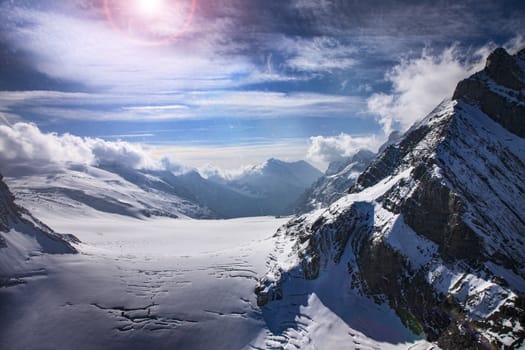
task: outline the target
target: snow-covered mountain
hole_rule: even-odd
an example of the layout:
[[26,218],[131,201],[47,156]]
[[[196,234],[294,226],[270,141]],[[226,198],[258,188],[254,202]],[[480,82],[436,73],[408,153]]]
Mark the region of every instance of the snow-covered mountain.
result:
[[349,189],[353,186],[356,180],[361,173],[375,157],[375,153],[368,150],[360,150],[354,155],[341,160],[330,163],[330,164],[324,175],[320,178],[306,191],[302,195],[294,206],[295,213],[303,213],[328,206],[346,194]]
[[186,217],[202,219],[211,218],[227,218],[272,215],[285,215],[291,213],[289,207],[320,175],[319,171],[305,162],[288,163],[272,159],[258,166],[252,167],[233,179],[204,178],[196,170],[181,174],[175,174],[167,170],[136,169],[117,164],[100,164],[96,166],[73,164],[43,166],[38,174],[31,173],[9,177],[6,180],[20,203],[36,213],[43,211],[96,216],[100,212],[136,217],[162,216],[167,217]]
[[249,198],[256,200],[259,212],[264,212],[273,215],[285,215],[293,213],[292,206],[303,193],[318,179],[323,175],[320,171],[304,161],[290,162],[286,162],[275,159],[271,159],[261,164],[247,169],[243,173],[223,182],[229,187]]
[[154,216],[208,218],[215,216],[210,210],[180,196],[178,192],[161,178],[134,169],[122,168],[117,172],[116,168],[109,171],[103,168],[86,165],[72,164],[67,164],[63,166],[55,165],[43,168],[40,173],[6,178],[6,181],[17,197],[17,201],[37,215],[41,212],[52,212],[70,216],[78,215],[83,216],[95,216],[99,213],[110,213],[134,217],[145,217]]
[[216,174],[205,178],[196,170],[176,175],[169,171],[163,170],[139,170],[107,165],[101,167],[105,170],[117,174],[121,177],[146,191],[154,190],[175,195],[188,201],[209,209],[213,216],[220,218],[226,218],[291,214],[290,205],[321,175],[320,171],[303,161],[293,162],[287,162],[271,159],[261,164],[251,167],[232,177],[223,176]]
[[[303,193],[293,205],[293,209],[296,214],[301,214],[309,212],[316,209],[326,208],[337,200],[344,196],[355,183],[360,174],[365,170],[375,157],[376,153],[366,149],[361,149],[352,156],[341,159],[330,163],[324,175],[314,182],[312,186]],[[382,152],[385,148],[399,140],[401,136],[400,131],[392,131],[386,142],[380,147],[379,152]]]
[[[301,314],[318,301],[334,312],[353,329],[373,339],[402,342],[404,331],[395,325],[398,319],[407,329],[436,343],[443,349],[483,349],[488,348],[511,349],[523,346],[525,335],[525,49],[512,57],[504,49],[498,49],[489,56],[484,70],[459,83],[452,99],[442,103],[422,121],[417,123],[396,143],[385,148],[358,178],[350,193],[325,210],[318,210],[290,221],[277,232],[278,243],[268,262],[269,270],[257,286],[258,303],[265,308],[267,323],[283,336],[282,343],[292,341],[307,344],[308,333],[316,330],[303,326]],[[387,321],[377,321],[377,314],[380,307]],[[324,316],[309,313],[309,319]],[[397,316],[392,319],[388,310],[393,310]]]
[[69,235],[61,235],[56,233],[51,229],[31,215],[29,211],[14,203],[14,197],[0,175],[0,287],[7,286],[24,282],[20,278],[29,276],[35,272],[28,271],[29,261],[31,258],[43,253],[50,254],[56,254],[77,253],[76,249],[71,244],[71,242],[77,242],[76,237]]

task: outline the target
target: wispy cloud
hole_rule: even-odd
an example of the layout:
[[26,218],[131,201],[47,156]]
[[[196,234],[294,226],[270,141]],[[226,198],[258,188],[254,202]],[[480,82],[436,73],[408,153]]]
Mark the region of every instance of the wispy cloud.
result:
[[76,81],[89,86],[116,91],[129,91],[170,90],[192,87],[198,89],[224,88],[235,84],[234,76],[249,74],[254,69],[244,57],[226,57],[217,53],[212,42],[204,41],[187,42],[164,47],[145,47],[134,43],[121,33],[116,31],[102,18],[83,17],[59,12],[5,6],[1,8],[9,14],[2,16],[10,21],[11,29],[6,35],[13,47],[33,53],[39,59],[34,61],[35,69],[49,76],[70,81]]
[[451,97],[458,82],[482,68],[489,50],[485,48],[478,50],[473,59],[466,59],[456,47],[452,46],[437,54],[433,54],[425,50],[419,58],[404,60],[388,72],[385,77],[392,85],[392,93],[375,93],[368,100],[368,109],[377,116],[387,136],[394,129],[406,130],[416,121],[424,117],[433,110],[437,104],[446,98]]
[[342,43],[334,37],[322,36],[311,38],[293,38],[283,37],[279,42],[277,49],[281,52],[288,52],[288,57],[285,61],[286,65],[293,70],[309,72],[330,72],[347,69],[353,66],[356,61],[352,56],[356,54],[356,47]]
[[[240,171],[246,167],[252,166],[263,162],[271,158],[277,158],[286,161],[295,161],[304,159],[308,149],[309,143],[307,139],[291,139],[286,141],[272,142],[233,146],[201,146],[197,147],[187,146],[174,146],[156,147],[154,153],[155,157],[168,157],[172,156],[176,162],[180,162],[194,168],[198,168],[203,174],[209,175],[215,172],[222,175]],[[312,161],[315,166],[324,167],[324,163]]]
[[202,119],[219,117],[244,118],[270,118],[295,116],[306,117],[316,116],[344,117],[352,113],[358,113],[365,105],[366,101],[362,97],[312,93],[286,93],[266,91],[255,91],[217,90],[215,91],[196,91],[153,94],[148,93],[142,94],[139,98],[133,94],[105,93],[68,93],[48,91],[4,92],[0,95],[0,111],[28,113],[53,119],[74,120],[113,121],[192,119]]

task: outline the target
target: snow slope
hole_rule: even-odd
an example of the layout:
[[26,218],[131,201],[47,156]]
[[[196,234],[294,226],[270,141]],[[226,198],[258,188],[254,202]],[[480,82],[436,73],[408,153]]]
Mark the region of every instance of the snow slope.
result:
[[[23,285],[0,289],[0,312],[2,316],[0,331],[0,349],[53,349],[60,348],[95,349],[105,348],[118,349],[246,349],[269,348],[282,342],[280,336],[274,336],[265,321],[266,315],[258,308],[253,289],[257,279],[266,269],[266,256],[275,243],[273,232],[287,220],[264,217],[229,220],[198,220],[163,218],[138,219],[114,214],[101,214],[97,217],[76,217],[66,218],[48,211],[43,218],[60,232],[75,232],[82,241],[77,247],[81,254],[72,256],[54,256],[44,255],[33,258],[35,264],[46,266],[46,274]],[[305,343],[306,339],[302,334],[297,333],[297,341],[301,348],[336,348],[342,339],[350,339],[379,348],[389,344],[372,340],[360,331],[352,329],[338,315],[322,304],[325,298],[321,293],[319,298],[312,296],[308,304],[301,307],[304,314],[302,321],[306,326],[311,345]],[[403,349],[410,346],[427,344],[405,333],[397,346],[385,347]],[[308,320],[308,314],[323,312],[322,319]],[[373,307],[375,317],[383,317],[384,308]],[[328,338],[325,327],[333,327]]]
[[[88,212],[94,215],[101,213],[111,213],[134,217],[162,216],[173,217],[214,217],[213,213],[208,209],[185,199],[166,189],[154,186],[142,187],[127,180],[116,173],[88,165],[68,164],[62,166],[55,166],[43,169],[42,173],[6,178],[7,182],[21,204],[38,214],[41,210],[49,210],[68,213],[68,215],[83,215]],[[150,184],[163,184],[163,180],[152,176],[141,175],[141,180],[148,180]],[[137,170],[128,170],[138,175]]]
[[0,289],[0,312],[2,316],[0,331],[0,349],[98,349],[102,348],[121,349],[167,348],[196,349],[208,348],[221,349],[239,349],[247,347],[264,327],[253,293],[253,284],[264,268],[264,256],[272,244],[271,233],[285,221],[271,218],[256,218],[220,221],[161,218],[139,219],[111,214],[103,214],[97,218],[63,218],[49,214],[46,218],[55,228],[63,232],[76,232],[83,243],[77,246],[81,254],[72,256],[54,256],[44,255],[33,258],[35,264],[46,266],[46,275],[26,284]]
[[76,253],[76,249],[71,245],[78,240],[72,235],[66,236],[58,234],[33,216],[24,208],[14,203],[14,198],[0,175],[0,288],[7,286],[24,283],[24,279],[28,279],[45,273],[44,266],[33,265],[33,259],[44,254],[57,254]]

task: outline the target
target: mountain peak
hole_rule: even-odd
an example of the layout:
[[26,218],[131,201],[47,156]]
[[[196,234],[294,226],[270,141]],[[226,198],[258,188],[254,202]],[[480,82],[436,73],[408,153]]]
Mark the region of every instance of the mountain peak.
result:
[[504,48],[498,48],[489,55],[486,65],[484,70],[460,82],[457,86],[453,96],[453,100],[462,100],[468,104],[478,106],[482,112],[511,132],[521,137],[525,137],[525,104],[523,101],[523,97],[525,86],[525,50],[521,50],[517,55],[510,56]]
[[487,59],[485,70],[490,78],[500,85],[516,90],[520,90],[525,88],[525,75],[517,62],[519,58],[518,55],[512,57],[504,48],[498,48],[489,55]]

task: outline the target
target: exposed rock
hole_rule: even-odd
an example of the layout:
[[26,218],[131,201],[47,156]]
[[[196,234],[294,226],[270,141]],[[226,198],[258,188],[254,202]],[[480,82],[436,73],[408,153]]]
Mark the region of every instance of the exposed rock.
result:
[[445,258],[466,259],[482,259],[481,249],[482,243],[480,239],[462,219],[465,212],[465,206],[460,196],[427,171],[411,196],[405,200],[401,207],[405,222],[415,231],[438,244],[441,252]]
[[490,78],[500,85],[516,90],[520,90],[525,88],[525,75],[519,66],[516,60],[519,56],[515,58],[508,54],[506,50],[502,48],[498,48],[489,55],[487,59],[485,70]]
[[[450,316],[440,308],[441,300],[436,298],[432,289],[426,281],[422,273],[414,273],[407,259],[401,254],[388,245],[382,242],[367,242],[358,253],[358,262],[360,274],[365,286],[365,291],[370,295],[384,295],[388,303],[396,312],[405,325],[416,334],[426,334],[429,340],[433,341],[437,339],[441,333],[451,322]],[[378,302],[384,301],[378,298]]]
[[504,49],[500,48],[493,52],[488,58],[486,68],[482,71],[460,82],[455,91],[453,97],[456,100],[461,99],[470,104],[479,106],[482,111],[508,130],[521,137],[525,137],[525,75],[518,64],[525,64],[525,60],[523,54],[515,56],[510,56]]

